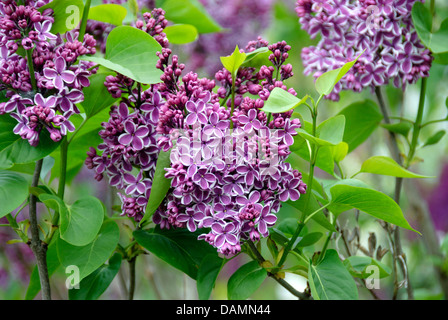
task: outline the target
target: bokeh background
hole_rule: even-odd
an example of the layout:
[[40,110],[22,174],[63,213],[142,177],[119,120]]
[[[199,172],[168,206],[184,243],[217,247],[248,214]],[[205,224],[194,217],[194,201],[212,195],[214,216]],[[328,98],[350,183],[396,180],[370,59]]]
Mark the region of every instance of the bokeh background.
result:
[[[173,50],[187,66],[187,70],[194,70],[202,76],[212,77],[221,66],[219,57],[232,53],[236,45],[243,49],[249,40],[255,40],[260,36],[271,43],[284,40],[292,46],[288,63],[293,65],[294,77],[287,80],[287,84],[295,89],[300,97],[309,94],[316,96],[312,77],[304,77],[300,55],[302,48],[316,43],[301,28],[294,10],[295,0],[201,0],[209,12],[226,30],[224,33],[201,35],[195,43],[181,46],[173,46]],[[402,232],[404,250],[407,256],[411,282],[417,299],[441,299],[442,295],[439,281],[433,265],[448,271],[448,165],[448,137],[443,137],[439,143],[419,150],[417,155],[422,161],[413,165],[412,170],[435,178],[407,181],[403,192],[402,207],[406,217],[416,229],[423,230],[427,221],[422,222],[413,202],[417,202],[428,209],[440,250],[445,257],[433,257],[426,246],[427,236]],[[135,299],[197,299],[196,282],[152,255],[143,255],[137,259],[137,283]],[[15,234],[4,227],[0,227],[0,299],[24,299],[34,261],[33,255],[25,244],[14,243]],[[447,114],[448,80],[448,65],[433,64],[429,81],[424,121],[444,118]],[[98,182],[94,180],[93,173],[83,166],[71,183],[67,191],[67,202],[73,194],[95,195],[103,201],[110,213],[119,202],[115,191],[108,186],[106,181]],[[364,214],[359,215],[353,211],[340,216],[340,224],[352,233],[358,231],[360,245],[367,248],[369,235],[375,233],[378,245],[388,249],[387,235],[376,220]],[[348,156],[342,164],[345,172],[352,175],[368,157],[375,155],[390,155],[386,143],[387,131],[379,127],[366,142]],[[420,87],[418,83],[407,88],[405,93],[390,86],[385,89],[388,102],[394,115],[411,119],[415,118],[418,103]],[[368,89],[360,93],[342,92],[339,102],[324,101],[320,108],[319,122],[335,114],[353,102],[368,99],[376,101],[376,97]],[[219,275],[211,299],[227,299],[226,287],[228,278],[241,265],[250,260],[246,255],[240,255],[227,264]],[[270,279],[266,279],[262,285],[250,299],[295,299],[286,290]],[[109,289],[102,295],[101,299],[125,299],[129,267],[123,262],[121,270]],[[394,194],[394,178],[363,174],[357,177],[390,195]],[[59,270],[51,279],[54,299],[67,299],[64,270]],[[439,130],[448,130],[448,122],[441,122],[424,128],[421,134],[421,141],[425,140]],[[384,299],[390,299],[393,283],[390,277],[381,280],[381,289],[376,291],[378,296]],[[299,217],[298,211],[285,204],[278,215],[280,223],[286,219]],[[306,279],[297,275],[287,274],[285,279],[301,291],[306,287]],[[437,1],[437,18],[448,17],[448,2]],[[119,221],[125,242],[127,232],[133,225],[124,219]],[[324,239],[307,249],[309,256],[322,247]],[[366,291],[360,288],[360,299],[369,299],[373,297]],[[387,252],[382,262],[391,266],[391,255]],[[40,207],[40,216],[45,219],[46,208]],[[330,177],[320,170],[317,175],[324,179]],[[310,229],[325,232],[317,225],[311,225]],[[309,120],[306,110],[298,108],[305,118]],[[27,219],[26,210],[21,213],[21,219]],[[49,183],[57,183],[48,175]],[[309,167],[304,163],[304,172]],[[405,295],[405,290],[401,290],[400,295]],[[264,257],[271,257],[267,251]],[[0,220],[0,225],[8,222]]]

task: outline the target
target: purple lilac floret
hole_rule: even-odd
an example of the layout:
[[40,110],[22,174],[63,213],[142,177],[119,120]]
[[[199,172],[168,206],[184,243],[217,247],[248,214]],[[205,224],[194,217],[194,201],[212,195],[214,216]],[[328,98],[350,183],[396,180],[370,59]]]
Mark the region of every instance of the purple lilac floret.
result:
[[[59,141],[70,132],[75,130],[70,118],[73,114],[80,113],[76,105],[84,100],[82,89],[90,85],[88,78],[93,71],[88,71],[92,63],[78,62],[78,57],[85,54],[94,54],[96,43],[92,36],[86,34],[82,42],[78,41],[78,34],[75,30],[62,35],[51,34],[51,29],[54,21],[52,8],[45,10],[41,13],[38,9],[51,1],[26,1],[26,5],[20,5],[15,1],[3,1],[0,6],[0,90],[5,91],[8,101],[0,104],[0,114],[7,113],[19,122],[14,129],[14,133],[29,141],[30,145],[38,146],[41,132],[46,129],[53,141]],[[32,62],[36,87],[33,89],[28,60],[20,54],[20,50],[31,51]]]
[[405,89],[406,85],[415,83],[420,77],[428,77],[433,57],[420,41],[412,23],[411,12],[412,6],[417,0],[332,0],[328,1],[316,0],[297,0],[296,5],[296,10],[302,28],[310,34],[311,38],[315,38],[320,35],[321,39],[317,45],[303,48],[302,57],[306,75],[312,75],[316,78],[326,72],[340,67],[347,62],[353,60],[365,51],[354,66],[342,80],[336,85],[334,91],[326,97],[333,100],[339,100],[339,93],[343,90],[352,90],[359,92],[366,88],[373,88],[391,83],[395,86]]

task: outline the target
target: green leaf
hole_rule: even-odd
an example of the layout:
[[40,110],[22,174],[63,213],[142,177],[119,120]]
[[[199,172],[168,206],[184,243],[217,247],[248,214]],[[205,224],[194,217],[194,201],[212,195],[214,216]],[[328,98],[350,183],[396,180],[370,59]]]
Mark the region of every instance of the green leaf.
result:
[[127,10],[123,6],[115,4],[100,4],[102,5],[95,6],[90,8],[88,16],[88,19],[102,22],[110,24],[117,26],[121,26],[123,23],[123,21],[127,14]]
[[314,136],[308,132],[301,128],[297,130],[300,136],[307,140],[311,143],[315,144],[319,146],[335,146],[342,142],[343,137],[344,133],[345,123],[345,116],[341,115],[337,115],[328,119],[320,124],[317,128],[316,132],[316,136]]
[[333,145],[337,145],[342,142],[344,134],[345,124],[345,116],[341,115],[337,115],[330,118],[321,123],[317,128],[316,133],[317,137],[333,144]]
[[131,0],[127,1],[128,8],[130,12],[133,17],[138,17],[139,10],[139,5],[137,1],[138,0]]
[[446,131],[445,130],[442,130],[438,131],[433,135],[427,139],[428,140],[424,143],[423,147],[436,144],[443,138],[446,133]]
[[60,218],[61,222],[60,226],[61,238],[72,245],[83,246],[92,242],[96,237],[101,228],[104,217],[104,208],[100,200],[94,197],[90,196],[78,200],[68,207],[67,214],[61,214]]
[[60,33],[62,34],[66,32],[76,28],[81,20],[82,12],[83,14],[84,5],[82,0],[54,0],[38,9],[41,13],[50,7],[54,11],[53,16],[55,21],[52,26],[51,32],[55,34]]
[[222,31],[222,27],[209,15],[202,4],[197,0],[166,0],[160,6],[166,11],[165,17],[176,24],[189,24],[195,26],[199,33],[209,33],[218,32]]
[[330,210],[336,206],[337,211],[342,209],[347,210],[355,208],[379,219],[412,231],[418,232],[411,227],[404,217],[400,207],[393,199],[381,192],[368,188],[354,186],[352,185],[337,184],[330,188],[331,198],[332,196]]
[[372,273],[367,272],[367,267],[372,266],[378,268],[380,278],[385,278],[389,276],[392,272],[391,268],[376,260],[370,257],[366,256],[350,256],[343,262],[346,267],[353,276],[358,277],[362,279],[369,277]]
[[223,65],[231,74],[234,79],[240,67],[244,62],[246,58],[246,54],[244,52],[240,52],[240,51],[237,45],[234,51],[231,55],[224,57],[220,57],[220,59]]
[[446,53],[437,54],[433,54],[434,58],[433,63],[435,64],[448,65],[448,52],[444,52]]
[[421,2],[416,2],[412,9],[412,19],[416,30],[419,37],[426,47],[430,49],[433,53],[438,54],[448,52],[448,19],[444,20],[441,24],[440,28],[436,31],[432,31],[433,19],[429,9]]
[[379,125],[383,118],[382,114],[378,111],[379,109],[376,103],[370,100],[366,100],[351,104],[340,112],[339,115],[344,115],[346,120],[343,141],[349,145],[348,153],[349,153],[355,149],[365,141]]
[[389,157],[383,156],[373,156],[363,162],[360,172],[391,176],[405,178],[430,178],[427,176],[419,175],[407,170],[401,166],[399,164]]
[[185,24],[178,24],[176,25],[168,26],[164,29],[164,33],[165,33],[170,43],[175,44],[185,44],[190,43],[196,41],[198,37],[198,33],[197,29],[193,25]]
[[331,154],[332,152],[333,160],[336,162],[341,162],[346,156],[348,152],[349,148],[349,147],[347,143],[342,141],[338,144],[330,148]]
[[242,266],[236,271],[232,275],[228,280],[227,289],[227,295],[229,300],[244,300],[250,297],[261,285],[267,276],[267,271],[260,266],[257,261],[252,261]]
[[159,154],[154,175],[153,181],[158,182],[152,185],[150,195],[144,216],[140,222],[140,226],[141,225],[148,220],[157,209],[163,201],[167,193],[171,186],[171,179],[166,178],[165,175],[166,173],[165,168],[169,168],[171,163],[170,158],[170,151],[164,152],[166,151],[161,150]]
[[74,265],[78,267],[80,271],[80,281],[88,276],[96,270],[108,260],[115,250],[119,240],[120,233],[117,223],[111,220],[106,220],[103,224],[99,232],[93,242],[85,246],[75,246],[68,243],[61,239],[57,240],[57,250],[59,259],[62,265],[66,267]]
[[97,56],[83,56],[79,58],[82,60],[91,61],[102,65],[107,68],[117,72],[143,84],[152,84],[161,82],[160,77],[163,72],[155,67],[158,60],[156,53],[161,51],[161,46],[155,39],[145,32],[136,28],[129,26],[120,26],[113,29],[108,36],[106,46],[106,53],[104,58]]
[[217,258],[217,253],[215,249],[206,242],[197,240],[199,232],[192,233],[185,229],[167,230],[162,230],[157,228],[148,230],[136,230],[133,234],[136,241],[142,246],[160,259],[166,262],[175,268],[185,273],[193,279],[197,279],[198,269],[204,257],[209,254],[214,254]]
[[84,96],[84,100],[81,104],[86,114],[86,117],[89,119],[97,114],[101,111],[109,107],[115,103],[118,99],[113,98],[109,93],[105,85],[104,84],[105,80],[108,75],[113,75],[114,73],[104,68],[100,68],[97,73],[94,74],[89,77],[90,82],[90,86],[83,89]]
[[205,256],[200,265],[197,274],[197,286],[198,296],[200,300],[208,300],[215,285],[216,280],[218,276],[226,261],[218,257],[214,254],[210,254]]
[[263,107],[261,110],[265,112],[276,113],[281,113],[289,111],[305,103],[309,97],[308,95],[301,99],[298,98],[287,91],[280,88],[274,88],[270,94],[267,101],[266,100]]
[[115,253],[109,260],[109,264],[105,264],[103,265],[81,281],[79,285],[79,289],[74,288],[69,290],[68,294],[70,300],[97,300],[106,290],[110,285],[115,277],[118,273],[120,269],[122,261],[122,257],[120,253]]
[[243,64],[244,67],[248,67],[259,68],[263,65],[267,65],[270,63],[269,58],[269,57],[272,52],[267,48],[269,47],[262,47],[248,53],[246,53],[246,58]]
[[27,198],[29,194],[28,188],[28,184],[27,180],[17,173],[13,172],[4,171],[0,171],[0,219],[10,213],[21,205]]
[[406,137],[411,129],[413,128],[413,124],[409,122],[399,122],[401,123],[389,124],[381,124],[382,127],[392,132],[400,134]]
[[65,204],[60,198],[54,195],[44,193],[39,196],[39,199],[48,207],[59,212],[60,216],[60,238],[75,246],[84,246],[92,242],[96,237],[102,225],[104,216],[104,209],[101,201],[94,197],[89,196],[78,200],[70,206]]
[[34,147],[29,144],[28,140],[25,140],[19,135],[14,134],[13,129],[18,124],[17,121],[8,114],[0,115],[0,169],[7,169],[12,167],[16,164],[25,164],[37,161],[45,157],[55,150],[60,145],[52,140],[51,140],[50,135],[46,129],[43,129],[40,135],[40,141],[37,147]]
[[356,283],[339,258],[338,254],[334,249],[330,249],[325,252],[323,260],[315,266],[310,259],[309,268],[309,273],[308,280],[310,285],[312,297],[316,300],[358,300],[358,292]]
[[345,64],[345,65],[340,68],[333,70],[327,72],[323,74],[317,79],[315,83],[315,87],[319,94],[323,95],[327,95],[332,92],[334,87],[354,65],[362,54],[354,60]]
[[320,232],[312,232],[303,236],[300,241],[299,241],[295,247],[297,248],[301,248],[305,247],[310,246],[316,243],[322,238],[323,234]]

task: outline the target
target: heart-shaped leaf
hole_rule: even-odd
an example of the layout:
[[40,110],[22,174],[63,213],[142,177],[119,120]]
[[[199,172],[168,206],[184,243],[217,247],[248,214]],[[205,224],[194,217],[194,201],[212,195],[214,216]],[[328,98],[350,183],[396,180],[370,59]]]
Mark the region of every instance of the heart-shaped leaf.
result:
[[120,26],[113,29],[108,36],[106,46],[106,53],[104,57],[96,56],[81,56],[81,60],[91,61],[100,64],[109,69],[117,72],[143,84],[152,84],[161,82],[160,78],[162,71],[156,68],[158,58],[156,53],[161,51],[161,46],[155,39],[145,32],[136,28],[129,26]]
[[96,237],[102,225],[104,217],[104,208],[100,200],[91,196],[79,199],[71,205],[67,205],[57,196],[45,193],[40,195],[38,198],[50,208],[59,212],[60,216],[60,238],[75,246],[85,246],[92,242]]

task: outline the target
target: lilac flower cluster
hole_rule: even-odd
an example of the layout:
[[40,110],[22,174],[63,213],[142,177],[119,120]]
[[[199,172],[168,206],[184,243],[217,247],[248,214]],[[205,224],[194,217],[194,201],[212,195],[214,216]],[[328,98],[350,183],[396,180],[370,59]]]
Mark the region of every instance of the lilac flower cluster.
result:
[[296,5],[296,11],[303,29],[307,31],[312,39],[321,34],[321,41],[315,46],[306,47],[302,51],[302,58],[305,68],[305,74],[317,77],[326,72],[340,67],[347,62],[353,60],[365,50],[363,55],[349,72],[336,86],[334,90],[327,98],[338,100],[340,90],[352,90],[359,92],[368,87],[373,89],[378,86],[387,85],[391,80],[394,86],[403,88],[408,84],[413,84],[421,77],[428,77],[432,59],[430,52],[421,44],[413,25],[411,15],[412,6],[417,0],[333,0],[329,1],[315,0],[297,0]]
[[288,89],[282,82],[293,75],[291,65],[285,64],[290,48],[284,41],[271,45],[260,38],[249,43],[246,50],[250,52],[260,47],[267,47],[272,53],[269,58],[273,65],[256,68],[241,68],[236,76],[234,108],[231,108],[232,75],[225,68],[216,73],[216,80],[201,78],[194,72],[183,73],[186,68],[168,46],[163,30],[166,25],[163,10],[156,9],[149,15],[144,15],[145,23],[137,22],[135,26],[153,35],[162,46],[157,67],[162,70],[161,83],[152,85],[145,91],[141,92],[141,85],[122,75],[108,76],[104,85],[115,98],[122,97],[120,105],[112,108],[109,121],[103,124],[103,129],[100,134],[104,142],[98,146],[99,153],[92,147],[85,162],[89,168],[94,169],[98,180],[107,175],[110,184],[118,189],[122,204],[122,213],[140,222],[145,210],[152,187],[154,173],[159,151],[170,151],[170,166],[166,168],[166,177],[171,179],[171,187],[162,203],[153,216],[153,222],[164,228],[186,228],[192,232],[201,229],[206,230],[198,237],[207,241],[225,255],[233,255],[241,250],[241,244],[248,239],[255,241],[268,235],[268,228],[274,225],[282,202],[290,200],[296,201],[306,190],[301,174],[285,162],[301,121],[291,118],[292,111],[268,116],[261,109],[274,87],[280,87],[295,95],[294,89]]
[[[0,6],[0,90],[5,90],[8,101],[0,104],[0,114],[8,113],[19,122],[13,131],[34,146],[38,145],[40,134],[44,128],[48,131],[52,140],[59,141],[70,131],[74,131],[74,126],[69,120],[72,115],[79,112],[76,104],[83,101],[84,97],[82,92],[83,88],[90,85],[88,77],[91,73],[89,63],[77,63],[77,58],[82,55],[95,53],[96,42],[91,35],[85,35],[83,42],[77,40],[78,35],[76,31],[69,32],[63,36],[50,33],[54,21],[52,9],[45,10],[41,14],[37,9],[50,1],[27,1],[27,5],[19,5],[14,1],[3,1]],[[27,51],[32,61],[22,56],[21,50]],[[31,64],[34,74],[29,73]]]
[[[160,107],[165,102],[159,90],[157,85],[151,85],[149,89],[142,91],[142,85],[123,75],[118,74],[114,76],[107,76],[104,84],[113,98],[121,98],[119,105],[111,108],[109,121],[102,124],[103,129],[99,133],[104,142],[98,146],[99,155],[94,147],[90,148],[86,162],[88,168],[95,170],[95,178],[99,181],[103,179],[104,175],[108,177],[110,185],[123,192],[118,194],[122,201],[122,214],[130,217],[137,221],[141,220],[150,195],[152,183],[159,151],[156,138]],[[137,21],[136,27],[150,34],[164,47],[168,45],[166,37],[163,30],[167,23],[162,9],[155,9],[150,13],[144,13],[144,21]]]
[[[157,130],[162,135],[159,139],[159,146],[164,150],[171,150],[171,167],[166,169],[166,177],[172,179],[170,192],[153,217],[153,221],[163,228],[185,227],[193,233],[198,229],[209,230],[199,236],[227,257],[241,251],[241,244],[248,239],[255,241],[268,235],[268,228],[274,225],[282,202],[290,200],[296,201],[306,190],[301,174],[285,162],[301,121],[291,118],[292,112],[274,114],[270,120],[261,109],[272,90],[276,87],[287,89],[282,80],[292,76],[292,68],[288,65],[282,66],[290,48],[284,41],[268,47],[272,52],[270,59],[273,66],[262,66],[258,72],[253,68],[242,68],[238,73],[235,83],[235,109],[231,115],[229,95],[232,82],[230,73],[224,69],[215,74],[222,86],[214,93],[215,82],[205,78],[201,79],[191,71],[175,84],[179,72],[177,55],[172,57],[172,64],[168,63],[171,53],[169,49],[161,53],[160,67],[164,72],[164,83],[158,88],[165,91],[166,103],[161,106],[159,122]],[[248,50],[254,50],[258,46],[266,45],[263,39],[248,44]],[[249,92],[259,98],[243,96]],[[274,74],[281,74],[282,79],[275,79]]]

